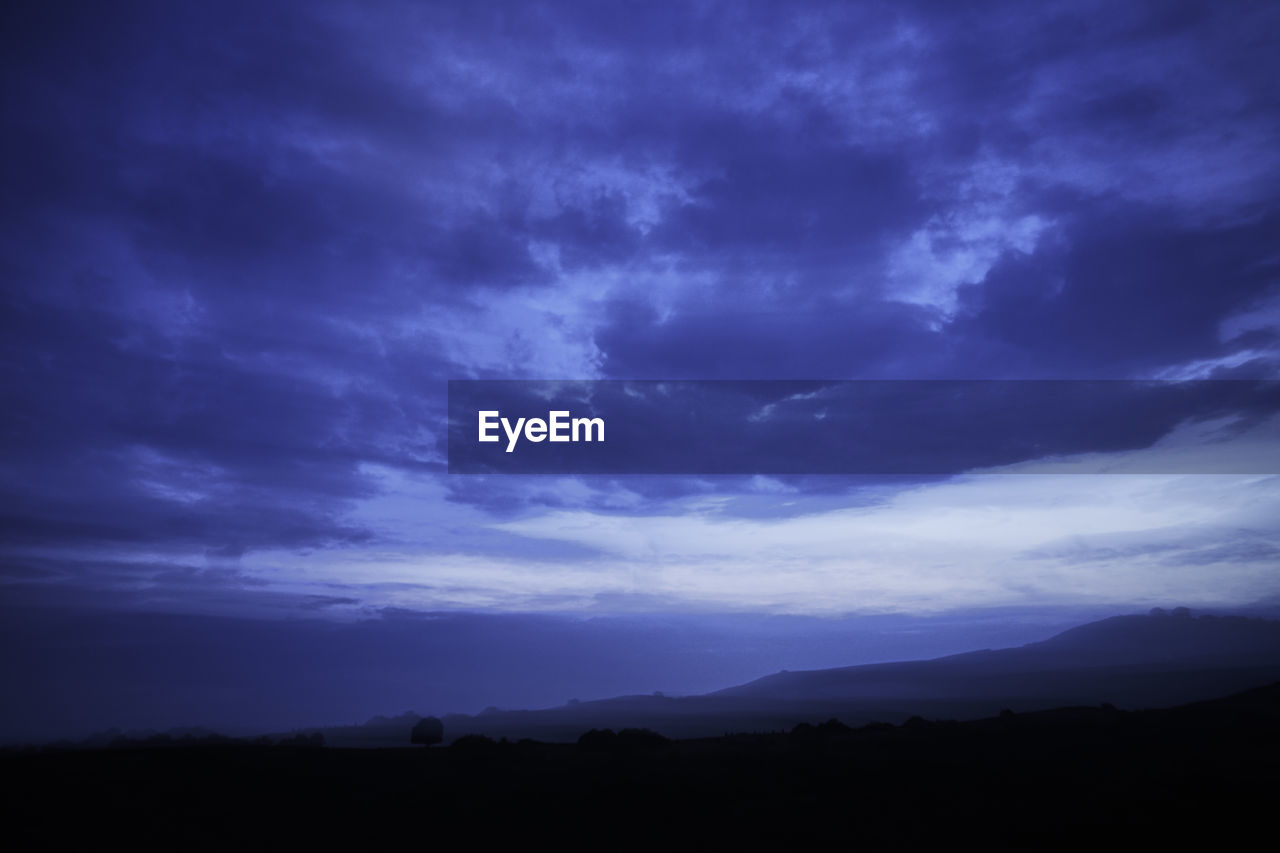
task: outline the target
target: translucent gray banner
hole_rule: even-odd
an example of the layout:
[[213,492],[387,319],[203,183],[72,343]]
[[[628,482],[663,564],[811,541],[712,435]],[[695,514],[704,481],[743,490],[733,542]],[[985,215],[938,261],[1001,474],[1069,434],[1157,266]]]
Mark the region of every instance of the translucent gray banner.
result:
[[1280,446],[1274,428],[1280,408],[1280,380],[1131,381],[1127,380],[868,380],[864,381],[640,380],[564,381],[457,380],[449,382],[448,465],[454,474],[743,474],[788,475],[835,474],[946,475],[975,470],[1160,473],[1280,473]]

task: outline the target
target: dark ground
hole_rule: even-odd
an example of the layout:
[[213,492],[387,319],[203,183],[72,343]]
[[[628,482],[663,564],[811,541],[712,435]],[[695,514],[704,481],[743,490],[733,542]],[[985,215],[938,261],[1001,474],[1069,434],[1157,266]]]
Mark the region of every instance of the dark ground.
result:
[[1271,839],[1280,780],[1280,684],[1215,701],[1166,710],[1129,712],[1100,708],[1072,708],[959,723],[913,720],[902,726],[802,726],[791,732],[669,742],[640,736],[584,738],[582,744],[503,743],[467,737],[448,747],[365,750],[232,743],[9,753],[0,757],[9,849],[81,848],[113,839],[134,847],[205,849],[284,844],[358,848],[472,844],[493,840],[627,846],[642,842],[667,844],[760,842],[768,848],[791,848],[829,841],[877,849],[923,847],[971,841],[988,848],[1100,848],[1174,842],[1252,850],[1251,830]]

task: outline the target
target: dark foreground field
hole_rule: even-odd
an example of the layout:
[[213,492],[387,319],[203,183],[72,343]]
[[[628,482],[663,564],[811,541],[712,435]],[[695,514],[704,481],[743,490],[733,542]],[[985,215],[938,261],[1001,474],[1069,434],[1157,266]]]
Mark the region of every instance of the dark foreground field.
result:
[[1253,850],[1252,830],[1271,840],[1280,781],[1280,684],[1219,700],[1169,710],[1129,712],[1100,708],[1065,709],[959,723],[913,720],[902,726],[803,726],[792,732],[669,742],[643,736],[586,738],[582,744],[504,743],[468,738],[447,747],[361,750],[235,744],[8,754],[0,757],[9,849],[82,848],[114,838],[132,846],[208,849],[279,844],[353,847],[458,846],[491,840],[585,842],[605,848],[642,842],[665,844],[758,842],[781,849],[825,840],[875,849],[940,845],[970,838],[987,847],[1092,849],[1173,841]]

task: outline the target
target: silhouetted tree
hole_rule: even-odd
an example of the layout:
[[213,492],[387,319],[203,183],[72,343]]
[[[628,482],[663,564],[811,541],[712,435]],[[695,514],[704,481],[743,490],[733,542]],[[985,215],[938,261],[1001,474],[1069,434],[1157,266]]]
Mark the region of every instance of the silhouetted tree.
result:
[[467,734],[452,742],[449,748],[450,752],[475,758],[492,757],[500,749],[500,744],[489,737],[481,734]]
[[441,720],[435,717],[429,716],[421,719],[414,725],[411,731],[411,743],[424,745],[429,747],[434,744],[440,743],[443,739],[443,725]]
[[282,738],[278,745],[283,747],[306,748],[322,748],[325,744],[325,740],[324,735],[320,732],[315,732],[308,734],[299,732],[291,738]]
[[610,752],[615,748],[617,737],[616,733],[610,729],[597,729],[593,728],[579,736],[577,743],[580,749],[587,752]]
[[835,718],[832,718],[818,725],[806,723],[799,723],[790,731],[790,738],[793,743],[804,744],[819,744],[827,742],[831,738],[847,734],[853,730],[849,727]]
[[649,729],[627,728],[618,732],[616,741],[618,748],[627,751],[647,751],[663,747],[670,743],[669,739],[662,735]]
[[826,722],[819,724],[816,728],[825,735],[829,736],[845,734],[852,731],[851,727],[846,725],[835,718],[829,718]]
[[644,752],[662,747],[670,743],[669,739],[658,733],[648,729],[628,728],[616,733],[610,729],[593,729],[581,735],[578,740],[578,745],[581,750],[588,752]]
[[901,725],[904,730],[919,731],[927,729],[931,727],[931,723],[924,718],[918,715],[913,715]]

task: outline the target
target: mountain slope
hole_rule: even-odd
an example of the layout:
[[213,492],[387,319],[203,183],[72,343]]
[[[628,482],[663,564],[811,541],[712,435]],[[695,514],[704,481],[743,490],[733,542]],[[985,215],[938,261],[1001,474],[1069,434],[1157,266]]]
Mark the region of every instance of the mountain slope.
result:
[[1243,671],[1269,671],[1280,663],[1280,622],[1234,617],[1148,615],[1115,617],[1073,628],[1044,641],[1010,649],[979,651],[930,660],[879,664],[809,671],[782,672],[712,694],[717,696],[781,700],[979,697],[995,693],[1040,698],[1056,694],[1065,701],[1070,694],[1097,688],[1127,704],[1143,704],[1143,697],[1158,683],[1164,686],[1151,695],[1150,704],[1172,704],[1206,696],[1180,698],[1183,692],[1197,693],[1193,680],[1186,683],[1187,691],[1179,690],[1177,679],[1161,675]]
[[739,686],[696,697],[626,696],[535,711],[492,711],[477,716],[449,715],[444,719],[447,739],[474,732],[495,737],[571,740],[590,728],[646,727],[673,737],[699,737],[733,731],[779,730],[836,716],[850,725],[875,720],[899,722],[913,715],[939,718],[972,719],[996,714],[1006,707],[1021,711],[1108,703],[1121,708],[1166,707],[1210,699],[1280,680],[1280,622],[1236,617],[1198,617],[1177,611],[1172,615],[1121,616],[1079,626],[1044,641],[1010,649],[978,651],[935,659],[773,674]]

